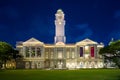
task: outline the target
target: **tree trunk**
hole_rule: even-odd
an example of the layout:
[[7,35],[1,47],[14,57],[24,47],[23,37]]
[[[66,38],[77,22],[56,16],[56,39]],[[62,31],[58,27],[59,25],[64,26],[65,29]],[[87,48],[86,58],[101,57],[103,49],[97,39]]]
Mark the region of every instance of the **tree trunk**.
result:
[[120,69],[120,65],[117,65],[119,69]]
[[2,67],[2,63],[0,63],[0,70]]
[[6,69],[6,61],[7,63],[6,59],[3,64],[4,64],[4,69]]

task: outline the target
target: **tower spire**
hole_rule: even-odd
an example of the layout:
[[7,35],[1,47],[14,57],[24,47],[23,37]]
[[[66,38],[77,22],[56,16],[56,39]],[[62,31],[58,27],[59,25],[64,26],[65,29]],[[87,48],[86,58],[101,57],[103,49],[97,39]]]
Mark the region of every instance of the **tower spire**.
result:
[[56,26],[55,34],[55,38],[54,42],[57,43],[57,42],[61,42],[65,43],[66,42],[65,31],[64,26],[65,26],[64,13],[62,10],[63,9],[58,9],[55,15],[55,28]]

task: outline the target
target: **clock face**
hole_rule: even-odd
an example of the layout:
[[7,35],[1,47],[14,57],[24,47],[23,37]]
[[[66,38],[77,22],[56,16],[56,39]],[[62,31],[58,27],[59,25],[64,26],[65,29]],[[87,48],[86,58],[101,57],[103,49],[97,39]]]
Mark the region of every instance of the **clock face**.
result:
[[59,19],[62,19],[62,16],[58,16]]

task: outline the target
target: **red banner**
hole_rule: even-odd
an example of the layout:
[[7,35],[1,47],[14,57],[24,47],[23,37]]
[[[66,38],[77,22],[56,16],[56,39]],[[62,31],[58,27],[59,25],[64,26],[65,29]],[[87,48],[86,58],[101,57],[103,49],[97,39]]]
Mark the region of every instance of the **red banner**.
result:
[[94,47],[91,47],[91,57],[94,57]]

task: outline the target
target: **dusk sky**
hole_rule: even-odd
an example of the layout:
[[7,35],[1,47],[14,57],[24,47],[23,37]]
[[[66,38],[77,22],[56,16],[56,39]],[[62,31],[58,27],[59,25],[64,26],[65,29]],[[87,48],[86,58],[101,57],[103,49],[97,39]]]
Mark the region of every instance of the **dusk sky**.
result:
[[90,38],[91,40],[99,42],[103,42],[106,46],[112,37],[113,38],[116,40],[120,39],[120,0],[0,0],[0,41],[5,41],[15,46],[16,42],[19,41],[25,41],[33,37],[45,43],[49,43],[52,44],[54,43],[55,29],[54,21],[55,19],[55,14],[58,9],[62,9],[64,11],[65,15],[66,24],[65,27],[66,43],[75,43],[82,40],[86,38]]

